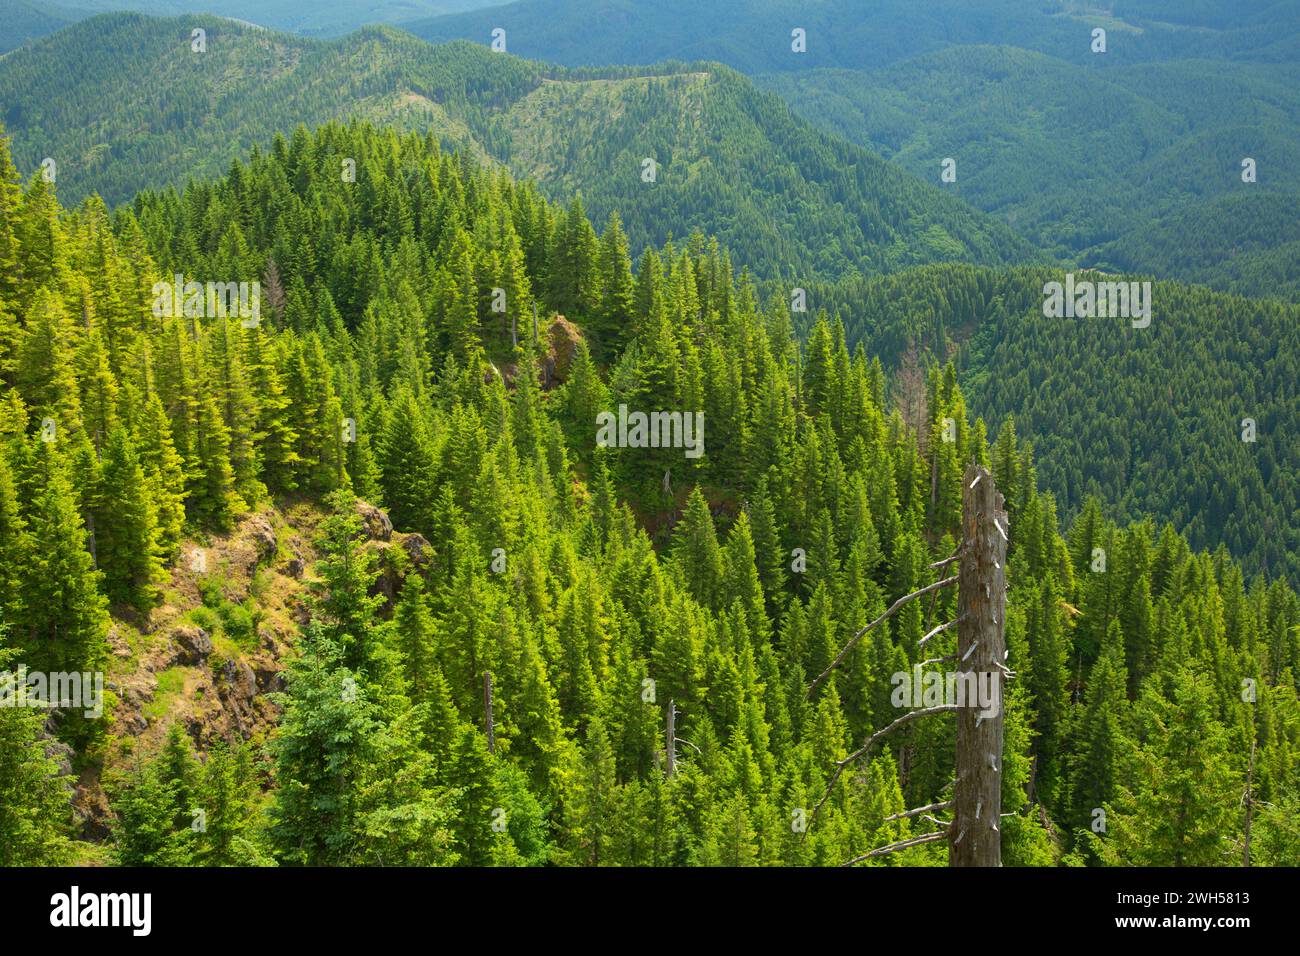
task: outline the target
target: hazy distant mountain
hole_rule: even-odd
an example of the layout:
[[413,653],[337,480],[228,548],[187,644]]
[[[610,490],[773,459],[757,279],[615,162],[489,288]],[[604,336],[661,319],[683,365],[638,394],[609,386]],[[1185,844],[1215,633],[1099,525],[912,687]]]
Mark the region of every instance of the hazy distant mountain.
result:
[[337,36],[366,24],[383,23],[462,12],[492,5],[500,0],[315,0],[309,3],[292,0],[195,0],[191,2],[176,0],[83,0],[64,6],[37,0],[0,0],[0,54],[31,39],[47,35],[67,24],[99,13],[129,11],[161,16],[174,16],[189,13],[205,13],[247,21],[274,28],[311,36]]
[[[805,119],[899,163],[927,181],[938,183],[943,160],[954,159],[957,179],[944,187],[1003,220],[1050,254],[1203,281],[1248,294],[1293,296],[1300,283],[1300,261],[1276,254],[1272,214],[1233,226],[1240,240],[1224,251],[1201,239],[1214,209],[1237,200],[1260,205],[1259,190],[1286,195],[1278,209],[1292,209],[1300,195],[1300,4],[1261,0],[1232,4],[1162,0],[1117,0],[1101,4],[1047,3],[884,0],[867,5],[831,0],[811,5],[772,0],[719,3],[708,0],[523,0],[508,6],[403,25],[426,39],[468,38],[486,44],[493,28],[504,29],[508,50],[567,64],[646,62],[669,56],[715,58],[750,73],[757,84],[779,93]],[[1177,257],[1158,251],[1152,230],[1174,238],[1193,222],[1201,225]],[[1258,183],[1242,183],[1241,162],[1255,159]],[[1092,50],[1092,29],[1107,30],[1105,55]],[[791,31],[805,30],[807,53],[793,53]]]
[[30,40],[45,36],[71,23],[90,15],[88,11],[28,0],[0,0],[0,55]]
[[[402,27],[429,40],[468,39],[487,44],[494,28],[504,29],[511,53],[571,65],[648,62],[669,58],[714,58],[749,73],[823,68],[874,68],[951,45],[984,44],[1012,45],[1080,63],[1094,62],[1090,31],[1097,25],[1109,30],[1113,44],[1125,47],[1127,58],[1148,61],[1176,57],[1249,58],[1274,61],[1294,58],[1294,38],[1300,31],[1300,8],[1286,0],[1240,0],[1231,4],[1174,0],[1117,0],[1086,4],[1068,0],[985,0],[976,4],[966,0],[871,0],[659,0],[519,0],[506,6],[403,23]],[[805,31],[806,53],[791,49],[794,29]]]

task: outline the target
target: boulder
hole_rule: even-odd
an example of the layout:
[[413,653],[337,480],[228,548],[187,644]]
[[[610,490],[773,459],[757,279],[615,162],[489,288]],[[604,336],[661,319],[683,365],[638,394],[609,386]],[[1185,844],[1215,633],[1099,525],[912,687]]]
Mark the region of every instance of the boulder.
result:
[[358,499],[356,503],[356,512],[361,519],[366,536],[372,540],[387,541],[391,538],[393,526],[389,516],[381,509]]
[[177,626],[171,636],[176,649],[171,664],[199,665],[212,653],[213,645],[210,635],[201,628],[191,624]]
[[233,659],[225,662],[221,670],[221,678],[229,695],[238,701],[247,704],[257,695],[257,679],[253,670],[243,659]]
[[278,548],[278,538],[274,528],[268,518],[262,514],[256,514],[246,521],[243,530],[251,540],[258,554],[260,560],[266,560],[274,556]]
[[565,381],[579,342],[582,340],[582,332],[562,315],[556,314],[549,330],[549,351],[545,362],[550,374],[550,384],[555,385]]
[[403,550],[413,566],[417,568],[422,568],[430,562],[434,550],[428,540],[418,533],[411,533],[404,536],[400,543]]

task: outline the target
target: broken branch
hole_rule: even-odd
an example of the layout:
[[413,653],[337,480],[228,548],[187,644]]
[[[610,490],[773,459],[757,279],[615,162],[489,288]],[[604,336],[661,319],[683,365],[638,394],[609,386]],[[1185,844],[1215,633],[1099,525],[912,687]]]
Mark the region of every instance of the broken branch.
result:
[[958,578],[953,576],[934,583],[902,597],[897,600],[879,617],[858,631],[831,663],[813,682],[808,691],[805,699],[810,699],[813,693],[819,685],[843,660],[862,637],[870,630],[890,617],[909,602],[928,593],[957,582]]

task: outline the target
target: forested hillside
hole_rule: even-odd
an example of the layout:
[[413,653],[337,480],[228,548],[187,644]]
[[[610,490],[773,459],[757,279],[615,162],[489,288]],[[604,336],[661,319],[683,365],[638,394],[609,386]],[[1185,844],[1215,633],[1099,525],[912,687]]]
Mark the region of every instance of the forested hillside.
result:
[[[1125,65],[1106,70],[1012,47],[955,46],[875,71],[832,70],[769,74],[759,81],[784,96],[801,115],[938,183],[944,158],[956,159],[956,181],[946,186],[978,207],[996,213],[1041,248],[1103,268],[1123,268],[1212,285],[1245,294],[1294,298],[1300,263],[1283,248],[1294,228],[1300,165],[1300,137],[1293,118],[1300,114],[1300,64],[1198,61],[1136,65],[1118,39],[1111,56]],[[1255,160],[1255,182],[1243,182],[1242,161]]]
[[[839,780],[813,820],[835,763],[903,712],[892,699],[896,673],[942,670],[955,633],[919,638],[955,613],[953,593],[908,605],[875,631],[810,695],[809,684],[861,625],[935,575],[928,566],[953,554],[964,464],[986,462],[1007,499],[1010,537],[1002,853],[1007,864],[1237,865],[1250,809],[1253,863],[1296,866],[1300,789],[1300,601],[1284,580],[1244,573],[1223,548],[1197,552],[1171,526],[1112,524],[1090,505],[1063,536],[1053,495],[1039,491],[1033,450],[1007,424],[990,446],[983,422],[971,419],[953,367],[931,367],[895,400],[879,363],[823,318],[799,356],[784,298],[761,301],[718,244],[702,239],[645,252],[635,271],[617,218],[597,232],[576,205],[550,205],[533,186],[440,149],[437,137],[333,124],[281,138],[217,180],[144,195],[112,214],[95,198],[63,211],[43,176],[23,186],[0,144],[0,607],[7,642],[33,668],[132,667],[147,645],[186,645],[166,685],[191,687],[198,659],[223,704],[256,648],[277,647],[270,620],[295,622],[284,690],[264,697],[279,717],[264,741],[232,723],[218,742],[210,726],[158,728],[159,713],[113,691],[107,724],[65,715],[51,726],[72,750],[60,775],[35,711],[0,707],[0,863],[50,863],[72,857],[125,864],[835,864],[933,828],[904,808],[941,802],[952,783],[953,715],[914,722]],[[705,452],[596,446],[595,414],[619,406],[704,412]],[[232,531],[267,513],[266,571],[232,607],[223,564],[195,564],[194,549],[230,554]],[[250,317],[160,297],[179,272],[183,281],[261,282],[260,312]],[[64,786],[101,782],[108,804],[72,826]],[[866,861],[878,865],[942,865],[947,855],[936,842]],[[659,750],[670,700],[684,745],[670,774]],[[297,574],[306,597],[289,615],[279,588]],[[484,672],[492,674],[494,737],[485,736]],[[205,604],[176,619],[182,589],[202,591]],[[288,539],[314,531],[310,567]]]
[[[1300,581],[1300,448],[1293,430],[1300,417],[1300,307],[1231,296],[1175,282],[1154,282],[1152,325],[1138,330],[1125,318],[1044,318],[1044,283],[1064,279],[1059,270],[983,270],[965,266],[938,266],[816,290],[813,300],[846,317],[846,341],[863,346],[893,369],[933,357],[956,360],[970,407],[996,427],[1011,419],[1020,436],[1033,440],[1040,478],[1070,519],[1094,496],[1108,513],[1124,521],[1148,515],[1171,522],[1197,549],[1226,545],[1249,569]],[[1242,440],[1248,418],[1256,425],[1250,441]],[[1126,278],[1081,273],[1079,278]]]
[[[335,117],[360,116],[402,127],[434,131],[442,142],[536,180],[549,197],[567,202],[579,196],[598,223],[618,211],[634,252],[702,230],[725,242],[737,268],[747,266],[759,276],[799,281],[941,261],[972,261],[986,264],[1044,260],[1006,226],[859,148],[819,132],[793,115],[785,104],[718,63],[571,71],[521,60],[465,42],[433,47],[396,30],[374,26],[334,42],[311,41],[203,17],[166,20],[120,15],[86,21],[0,61],[0,98],[20,169],[33,169],[48,156],[56,161],[60,187],[69,198],[96,192],[112,207],[139,190],[222,173],[232,160],[302,121],[312,126]],[[191,28],[207,29],[205,52],[191,50]]]
[[1267,296],[1300,303],[1300,196],[1261,189],[1187,206],[1152,225],[1135,230],[1091,252],[1085,259],[1103,269],[1118,271],[1145,271],[1244,295]]
[[83,13],[53,4],[36,2],[32,0],[0,0],[0,55],[30,40],[50,34],[81,17]]
[[[1230,4],[1133,0],[1096,3],[946,0],[920,5],[908,0],[861,3],[838,0],[820,3],[603,0],[522,0],[508,6],[407,24],[407,29],[430,40],[467,39],[487,44],[494,28],[504,29],[512,50],[522,55],[572,65],[651,62],[667,57],[716,59],[742,70],[814,125],[861,145],[1001,219],[1043,253],[1111,271],[1120,268],[1208,284],[1228,292],[1295,299],[1298,258],[1279,249],[1300,178],[1295,117],[1300,114],[1300,6],[1269,0]],[[1093,29],[1107,31],[1105,54],[1093,51]],[[1241,215],[1241,203],[1268,207],[1267,216]],[[1242,161],[1254,159],[1254,182],[1243,183]],[[803,51],[795,52],[794,29],[803,30]],[[951,179],[940,179],[949,158]]]

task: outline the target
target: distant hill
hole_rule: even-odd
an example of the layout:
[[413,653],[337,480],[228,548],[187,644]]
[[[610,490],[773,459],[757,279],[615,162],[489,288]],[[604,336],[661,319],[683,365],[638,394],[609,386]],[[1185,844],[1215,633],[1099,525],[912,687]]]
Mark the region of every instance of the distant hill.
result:
[[[581,193],[588,213],[602,223],[613,210],[620,212],[634,250],[697,230],[714,233],[759,276],[799,279],[887,271],[927,262],[958,260],[990,264],[1032,260],[1037,256],[1010,228],[861,148],[819,131],[730,68],[704,63],[573,71],[517,59],[467,42],[433,46],[394,29],[373,26],[333,42],[309,40],[211,18],[156,19],[119,13],[87,20],[16,52],[0,63],[0,103],[19,167],[27,176],[46,155],[58,161],[60,196],[67,202],[95,190],[114,205],[140,189],[216,174],[257,145],[268,147],[275,133],[348,115],[432,131],[447,145],[505,164],[518,176],[535,178],[551,196]],[[207,30],[206,53],[191,52],[189,31],[197,25]]]
[[1263,189],[1220,197],[1176,211],[1150,228],[1138,228],[1115,241],[1090,251],[1089,262],[1112,271],[1133,271],[1142,267],[1163,275],[1243,294],[1271,296],[1294,302],[1300,301],[1300,194]]
[[[957,179],[943,188],[996,215],[1048,254],[1089,263],[1121,262],[1128,268],[1209,283],[1246,294],[1295,296],[1300,260],[1268,251],[1271,215],[1237,224],[1232,250],[1219,250],[1210,224],[1222,200],[1257,189],[1294,192],[1300,171],[1300,4],[1261,0],[1239,3],[1125,0],[1098,3],[940,0],[920,6],[911,0],[878,0],[870,5],[831,0],[812,5],[774,0],[664,0],[524,0],[507,6],[404,24],[408,30],[432,40],[463,38],[485,43],[498,26],[513,53],[568,64],[648,62],[670,56],[715,58],[750,74],[758,85],[778,93],[808,121],[893,160],[925,180],[937,184],[943,159],[957,160]],[[1175,258],[1158,250],[1163,239],[1191,226],[1190,247]],[[1242,184],[1239,163],[1248,156],[1259,164],[1259,184]],[[1107,54],[1091,52],[1091,30],[1107,30]],[[796,26],[806,31],[807,53],[793,53],[790,33]]]
[[[500,7],[405,22],[402,27],[433,42],[464,38],[487,44],[494,28],[504,28],[511,53],[569,65],[645,62],[671,58],[717,59],[747,73],[832,68],[871,69],[954,45],[987,44],[1012,45],[1080,63],[1093,63],[1090,33],[1094,26],[1104,27],[1124,46],[1129,62],[1187,57],[1291,59],[1295,49],[1286,42],[1300,33],[1300,9],[1286,0],[1239,0],[1231,4],[1174,0],[1117,0],[1083,3],[1072,0],[981,0],[930,0],[924,4],[911,0],[818,0],[549,0],[521,0]],[[791,47],[791,32],[803,28],[807,37],[806,53],[796,54]]]
[[[952,47],[876,71],[826,70],[760,76],[759,83],[780,93],[804,116],[937,182],[944,157],[957,159],[957,181],[948,187],[982,209],[995,213],[1029,238],[1057,256],[1209,283],[1246,294],[1275,295],[1300,283],[1300,260],[1279,260],[1272,242],[1294,200],[1279,205],[1264,197],[1295,190],[1300,172],[1300,64],[1203,61],[1167,62],[1098,70],[1013,47]],[[1214,227],[1225,210],[1247,206],[1263,213]],[[1256,160],[1257,183],[1243,184],[1241,162],[1248,157]],[[1163,236],[1183,244],[1177,256],[1160,250]],[[1230,255],[1238,260],[1226,270],[1219,265]]]
[[0,0],[0,54],[29,40],[45,36],[72,22],[101,13],[130,11],[159,16],[171,16],[199,12],[246,21],[303,35],[334,37],[370,23],[386,23],[467,11],[494,4],[500,0],[368,0],[364,4],[351,0],[314,0],[310,4],[292,0],[201,0],[191,3],[174,0],[79,0],[66,6],[37,0]]
[[0,55],[16,48],[29,41],[52,33],[71,23],[90,15],[86,10],[69,8],[30,0],[0,0]]

